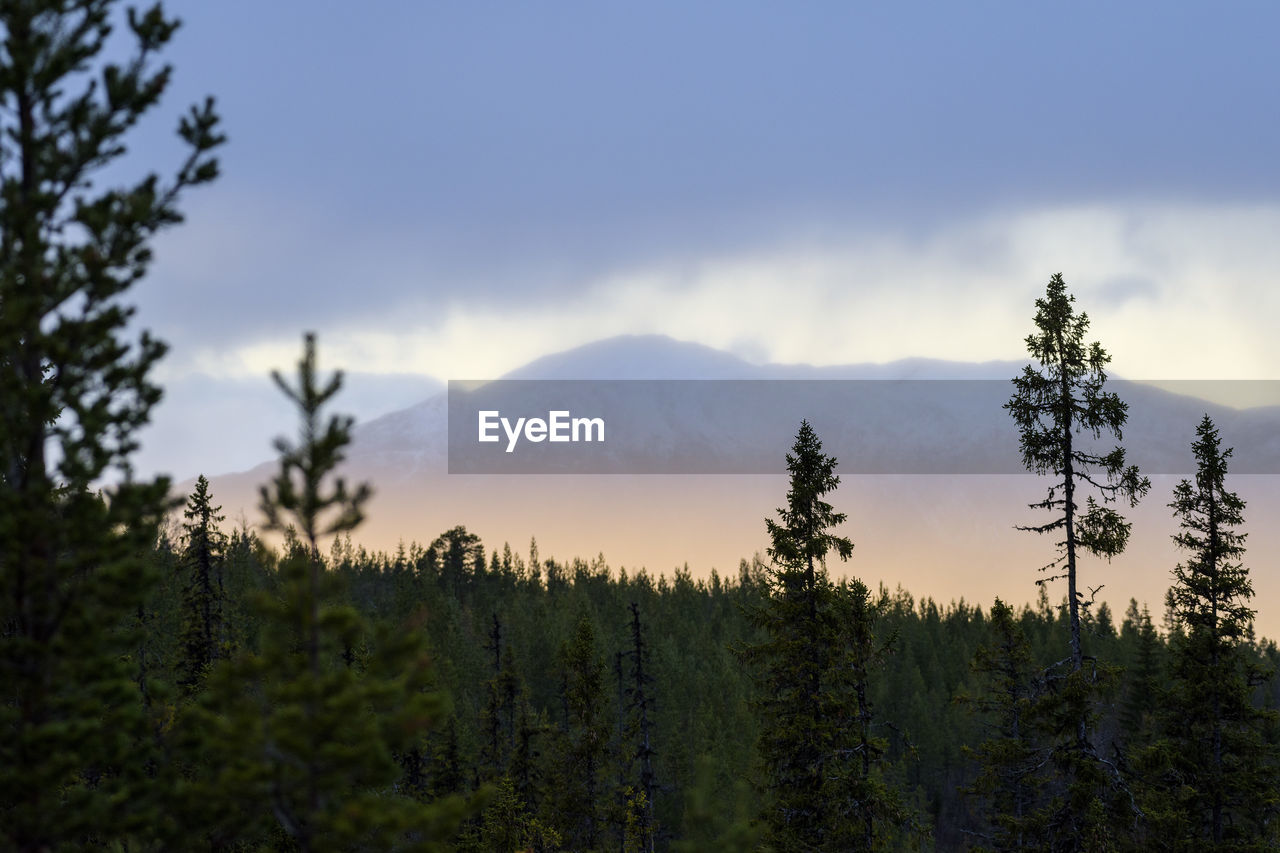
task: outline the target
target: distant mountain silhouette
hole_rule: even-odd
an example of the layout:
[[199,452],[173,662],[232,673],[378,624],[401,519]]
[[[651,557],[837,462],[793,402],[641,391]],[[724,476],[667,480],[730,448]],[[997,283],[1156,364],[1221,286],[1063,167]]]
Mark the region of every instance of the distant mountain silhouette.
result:
[[501,377],[511,379],[999,379],[1011,377],[1022,366],[1018,361],[969,363],[933,359],[911,358],[889,362],[825,366],[774,363],[756,364],[729,353],[697,343],[681,341],[662,335],[628,335],[604,339],[540,358]]
[[[759,367],[728,353],[696,343],[680,341],[662,335],[626,335],[601,340],[539,358],[504,375],[503,379],[724,379],[755,378]],[[495,377],[468,377],[484,379]]]
[[[350,481],[370,480],[377,494],[356,540],[390,550],[403,540],[426,543],[453,525],[464,524],[493,548],[508,540],[519,551],[536,535],[542,554],[564,558],[605,553],[612,564],[663,572],[685,563],[697,574],[735,572],[739,560],[764,551],[764,520],[783,502],[787,483],[783,476],[448,475],[446,461],[447,401],[444,392],[358,426],[342,474]],[[866,476],[857,473],[857,454],[890,453],[906,441],[975,442],[965,453],[996,453],[1018,471],[1016,433],[1000,402],[1008,396],[993,383],[979,383],[996,391],[957,409],[956,422],[919,415],[905,424],[891,412],[863,413],[855,420],[842,411],[782,413],[766,443],[781,463],[801,417],[810,416],[829,451],[844,447],[836,505],[851,517],[845,529],[857,545],[853,561],[832,571],[852,571],[872,583],[903,584],[915,594],[988,603],[995,594],[1014,602],[1034,599],[1037,570],[1054,556],[1053,540],[1013,529],[1045,518],[1026,506],[1044,497],[1045,482],[1032,476]],[[756,364],[713,348],[654,335],[607,339],[543,357],[504,376],[516,379],[1011,379],[1026,361],[973,364],[919,358],[880,364],[829,366]],[[1123,385],[1131,416],[1124,443],[1151,470],[1188,471],[1195,426],[1206,411],[1217,420],[1226,445],[1237,447],[1232,474],[1280,469],[1280,408],[1233,409],[1147,385]],[[1174,528],[1167,502],[1176,477],[1160,476],[1143,505],[1127,513],[1135,526],[1130,550],[1111,564],[1087,560],[1080,577],[1119,613],[1130,596],[1148,602],[1158,614],[1171,569],[1181,558],[1168,539]],[[1268,566],[1280,555],[1280,536],[1262,522],[1280,512],[1280,477],[1234,477],[1233,485],[1249,503],[1249,566]],[[229,518],[257,519],[255,489],[271,475],[275,462],[266,462],[249,472],[213,478],[213,491]],[[1260,631],[1272,635],[1280,631],[1280,577],[1256,571]],[[653,413],[655,435],[665,415]]]
[[[659,336],[630,336],[603,340],[537,360],[502,377],[517,380],[787,380],[798,384],[776,385],[748,382],[705,389],[698,383],[572,386],[576,412],[614,413],[629,432],[630,445],[592,448],[593,458],[577,447],[543,445],[535,450],[543,458],[562,458],[571,465],[554,470],[633,473],[780,473],[782,454],[800,418],[808,419],[847,472],[883,474],[1022,473],[1016,428],[1002,406],[1010,393],[1009,379],[1022,369],[1024,362],[961,363],[924,359],[824,367],[778,364],[757,365],[713,348]],[[1188,437],[1203,414],[1209,413],[1236,449],[1237,470],[1280,473],[1280,408],[1236,409],[1144,384],[1116,380],[1112,385],[1131,406],[1125,441],[1131,460],[1150,473],[1192,473]],[[442,393],[404,410],[388,414],[358,428],[350,459],[383,467],[385,476],[406,477],[420,471],[444,472],[448,426],[446,396]],[[547,410],[539,387],[495,384],[507,389],[505,410],[529,413]],[[804,385],[805,380],[877,380],[828,388],[825,383]],[[491,473],[520,469],[472,467],[459,469]],[[518,463],[520,458],[497,452],[497,461]],[[591,459],[607,459],[610,464],[594,464]]]

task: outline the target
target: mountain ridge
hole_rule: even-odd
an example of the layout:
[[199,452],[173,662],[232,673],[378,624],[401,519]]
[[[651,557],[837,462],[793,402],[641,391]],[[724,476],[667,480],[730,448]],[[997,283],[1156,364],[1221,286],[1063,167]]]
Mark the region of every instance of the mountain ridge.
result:
[[[437,393],[419,403],[360,424],[341,474],[349,481],[371,481],[376,495],[356,539],[372,548],[393,552],[398,542],[429,543],[442,531],[462,523],[492,548],[509,541],[518,548],[535,536],[543,553],[561,558],[606,553],[614,565],[660,573],[684,565],[701,577],[714,568],[724,574],[768,545],[764,524],[785,496],[786,475],[609,474],[497,475],[447,473],[446,394]],[[858,474],[858,452],[871,453],[868,437],[889,445],[935,426],[920,422],[903,431],[891,418],[852,420],[833,410],[815,425],[827,448],[843,463],[835,504],[850,517],[843,529],[858,545],[851,563],[831,568],[945,600],[987,601],[994,596],[1013,602],[1034,600],[1037,571],[1054,553],[1052,539],[1015,531],[1014,526],[1043,520],[1028,505],[1044,498],[1044,479],[1027,474],[949,476],[921,474]],[[622,359],[652,356],[647,375],[658,378],[927,378],[949,370],[951,378],[1012,378],[1025,362],[963,363],[920,359],[861,366],[758,365],[709,347],[651,335],[601,341],[546,357],[505,374],[506,378],[588,378]],[[1280,558],[1280,534],[1264,523],[1280,509],[1280,477],[1236,477],[1251,470],[1251,446],[1270,464],[1280,458],[1280,407],[1234,410],[1151,386],[1128,386],[1131,417],[1125,446],[1147,434],[1160,459],[1190,460],[1190,444],[1203,411],[1220,419],[1224,443],[1242,449],[1233,460],[1233,485],[1246,500],[1251,562],[1263,566]],[[1176,477],[1155,475],[1153,493],[1135,510],[1124,510],[1135,530],[1130,548],[1110,565],[1089,560],[1081,579],[1092,587],[1104,581],[1113,612],[1121,612],[1130,596],[1159,608],[1171,569],[1181,557],[1169,542],[1175,526],[1166,505]],[[1017,436],[990,387],[969,406],[974,415],[964,428],[1017,463]],[[256,489],[272,474],[275,462],[267,461],[246,472],[210,478],[227,518],[256,518]],[[1280,599],[1280,577],[1257,571],[1254,580],[1260,603],[1259,631],[1280,634],[1280,618],[1273,619],[1266,602]],[[765,444],[781,465],[796,425]],[[637,366],[630,378],[645,376]]]

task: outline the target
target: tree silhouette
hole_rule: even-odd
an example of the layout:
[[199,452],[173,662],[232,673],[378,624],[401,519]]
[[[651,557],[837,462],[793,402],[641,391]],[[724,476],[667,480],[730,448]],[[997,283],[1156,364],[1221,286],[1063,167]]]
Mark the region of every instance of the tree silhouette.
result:
[[[342,578],[326,570],[320,556],[319,537],[351,531],[361,520],[369,489],[364,484],[351,488],[333,474],[350,440],[351,418],[334,416],[325,421],[320,410],[341,388],[341,373],[320,384],[317,375],[314,337],[307,334],[296,387],[277,374],[273,377],[300,410],[300,435],[297,445],[279,439],[280,469],[270,485],[262,488],[262,508],[270,528],[300,534],[288,539],[279,568],[279,593],[258,599],[263,634],[257,651],[246,651],[212,671],[208,688],[186,718],[186,732],[198,744],[206,766],[195,778],[190,793],[211,840],[216,844],[252,843],[264,834],[280,833],[301,851],[365,849],[428,849],[452,836],[468,808],[462,797],[447,797],[429,804],[417,799],[407,785],[398,785],[403,768],[396,762],[445,711],[444,697],[432,689],[419,625],[369,626],[345,600]],[[370,648],[356,667],[349,654],[368,636]]]
[[213,506],[208,480],[200,474],[184,511],[184,527],[185,543],[182,568],[188,573],[183,588],[185,611],[180,643],[179,682],[187,691],[194,691],[202,682],[208,668],[219,655],[222,630],[224,591],[222,576],[222,562],[224,558],[225,538],[217,526],[224,518],[220,513],[221,507]]
[[869,675],[886,651],[872,630],[879,607],[860,580],[837,586],[826,571],[826,557],[833,552],[843,561],[852,554],[853,543],[833,530],[847,519],[824,499],[839,483],[835,459],[822,453],[821,441],[805,420],[786,459],[791,481],[786,504],[766,525],[771,538],[768,600],[749,614],[766,639],[743,649],[743,658],[752,665],[759,688],[761,720],[759,751],[764,764],[765,823],[769,841],[781,849],[844,850],[870,848],[882,843],[889,827],[903,822],[903,813],[894,793],[877,776],[885,745],[873,735]]
[[1035,332],[1026,338],[1027,349],[1039,365],[1028,365],[1013,381],[1015,392],[1005,406],[1019,428],[1023,464],[1031,472],[1052,477],[1046,498],[1030,506],[1052,513],[1049,522],[1019,528],[1058,536],[1058,556],[1041,570],[1052,573],[1038,583],[1066,579],[1069,629],[1069,656],[1048,680],[1059,700],[1054,725],[1064,739],[1056,757],[1070,785],[1050,823],[1058,847],[1074,850],[1105,837],[1102,789],[1119,778],[1113,767],[1103,768],[1092,736],[1099,668],[1095,659],[1087,662],[1081,635],[1081,613],[1101,586],[1093,588],[1088,598],[1079,580],[1079,559],[1085,553],[1111,558],[1124,551],[1132,527],[1110,504],[1123,498],[1132,508],[1151,486],[1127,460],[1119,444],[1107,451],[1095,444],[1105,433],[1121,439],[1128,406],[1105,387],[1110,357],[1098,342],[1085,343],[1089,316],[1077,312],[1060,273],[1049,280],[1045,296],[1036,300]]
[[1277,807],[1274,779],[1276,755],[1267,741],[1267,727],[1276,725],[1276,713],[1255,708],[1252,692],[1263,676],[1249,649],[1254,611],[1249,605],[1254,593],[1247,568],[1242,564],[1246,534],[1240,531],[1245,503],[1224,485],[1231,449],[1222,449],[1219,432],[1207,414],[1196,429],[1197,438],[1191,447],[1198,467],[1194,480],[1179,481],[1170,504],[1181,526],[1173,541],[1189,556],[1175,568],[1171,595],[1175,616],[1183,629],[1171,642],[1171,676],[1159,717],[1163,736],[1149,752],[1155,782],[1151,806],[1154,841],[1166,849],[1205,850],[1272,850],[1279,839],[1273,825]]
[[[212,152],[222,140],[212,100],[194,108],[178,123],[186,157],[168,180],[149,172],[131,185],[101,186],[119,179],[127,133],[156,105],[168,85],[171,69],[155,61],[179,26],[158,6],[120,16],[111,0],[31,0],[0,5],[0,337],[0,760],[0,846],[25,851],[125,842],[132,831],[148,832],[146,784],[129,777],[147,765],[140,754],[144,728],[130,656],[138,647],[121,627],[138,614],[151,581],[142,557],[153,543],[167,500],[168,482],[135,480],[129,460],[160,392],[148,375],[166,347],[145,332],[130,341],[133,310],[122,299],[151,266],[151,241],[159,231],[182,220],[177,204],[184,189],[212,180],[219,170]],[[107,48],[108,36],[123,17],[127,42]]]

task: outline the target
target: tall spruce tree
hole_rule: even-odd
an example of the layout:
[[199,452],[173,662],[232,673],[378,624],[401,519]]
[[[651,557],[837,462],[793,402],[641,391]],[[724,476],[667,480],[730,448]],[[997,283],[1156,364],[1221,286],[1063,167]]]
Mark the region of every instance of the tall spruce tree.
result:
[[184,511],[184,546],[182,568],[186,575],[183,586],[184,614],[180,641],[179,682],[189,693],[199,687],[208,669],[219,655],[223,630],[223,611],[225,592],[223,577],[225,538],[217,524],[225,519],[220,513],[221,507],[213,505],[207,477],[200,474]]
[[1153,843],[1167,850],[1273,850],[1280,839],[1274,824],[1280,795],[1276,781],[1276,754],[1267,744],[1266,729],[1276,723],[1275,714],[1255,707],[1252,693],[1262,677],[1252,649],[1253,587],[1243,562],[1246,534],[1240,531],[1245,503],[1224,484],[1232,449],[1222,449],[1219,432],[1207,414],[1197,428],[1192,448],[1197,466],[1195,479],[1179,481],[1170,504],[1181,525],[1173,539],[1189,556],[1175,568],[1172,595],[1175,616],[1183,630],[1172,638],[1170,678],[1160,719],[1163,736],[1151,751],[1157,761],[1151,801]]
[[1081,627],[1081,611],[1091,603],[1079,578],[1079,560],[1085,553],[1110,559],[1125,550],[1131,526],[1111,505],[1122,499],[1132,507],[1151,488],[1134,465],[1127,465],[1124,449],[1117,444],[1108,451],[1098,444],[1104,433],[1120,441],[1128,406],[1105,387],[1110,357],[1098,342],[1086,343],[1088,315],[1077,311],[1061,274],[1052,275],[1044,297],[1036,300],[1035,332],[1026,338],[1027,349],[1039,365],[1028,365],[1013,381],[1015,392],[1005,406],[1019,428],[1023,463],[1028,470],[1051,478],[1046,498],[1029,506],[1051,513],[1049,522],[1018,528],[1058,536],[1058,556],[1041,569],[1049,574],[1038,583],[1066,580],[1070,654],[1048,679],[1059,702],[1050,715],[1060,740],[1056,758],[1067,786],[1054,807],[1049,825],[1053,847],[1068,850],[1085,849],[1096,844],[1106,845],[1114,833],[1107,825],[1119,774],[1099,753],[1093,738],[1100,670],[1097,660],[1086,660]]
[[[742,650],[745,661],[752,666],[759,689],[758,709],[761,715],[760,755],[764,763],[765,824],[768,841],[780,849],[813,850],[869,849],[884,841],[884,834],[900,812],[894,797],[873,775],[884,751],[871,735],[870,701],[866,693],[866,676],[876,656],[875,638],[868,632],[874,607],[864,586],[857,581],[853,590],[832,583],[825,562],[832,552],[844,561],[852,554],[853,542],[833,531],[847,519],[823,498],[839,485],[835,459],[822,453],[821,441],[805,420],[786,459],[790,478],[787,505],[765,523],[771,539],[768,599],[750,615],[766,639]],[[893,819],[878,827],[877,820]]]
[[[111,0],[0,2],[0,393],[0,847],[38,851],[109,842],[146,827],[141,812],[148,799],[129,778],[137,769],[141,714],[126,622],[136,616],[150,583],[141,555],[152,545],[166,504],[167,481],[134,479],[129,459],[161,391],[148,378],[165,347],[145,332],[132,341],[131,308],[122,299],[151,265],[151,241],[158,231],[182,221],[177,202],[184,189],[214,179],[218,166],[211,153],[222,140],[211,101],[193,109],[178,125],[186,156],[170,179],[151,173],[123,184],[127,133],[158,102],[170,79],[170,68],[155,61],[178,27],[158,6],[123,16]],[[108,40],[114,26],[124,22],[122,39]],[[101,498],[92,492],[108,481]]]

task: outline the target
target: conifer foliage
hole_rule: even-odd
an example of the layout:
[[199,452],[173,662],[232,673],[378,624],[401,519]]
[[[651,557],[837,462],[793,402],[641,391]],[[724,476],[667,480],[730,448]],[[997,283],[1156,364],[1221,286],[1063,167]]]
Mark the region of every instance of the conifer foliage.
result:
[[1252,584],[1243,561],[1246,534],[1240,531],[1245,503],[1224,483],[1232,450],[1222,448],[1218,430],[1207,414],[1197,428],[1192,449],[1198,469],[1194,479],[1178,482],[1170,504],[1181,526],[1173,541],[1188,555],[1175,569],[1171,598],[1181,631],[1172,638],[1170,682],[1160,720],[1163,736],[1151,751],[1157,759],[1150,805],[1153,839],[1164,849],[1205,850],[1272,850],[1278,839],[1274,823],[1277,807],[1272,748],[1267,743],[1267,729],[1275,725],[1277,715],[1254,706],[1253,692],[1264,676],[1247,649],[1253,633]]
[[[350,439],[350,418],[322,418],[321,409],[342,386],[339,372],[322,384],[318,381],[314,338],[308,334],[295,388],[276,373],[276,382],[296,404],[302,417],[298,444],[279,439],[280,469],[272,484],[262,489],[262,507],[271,527],[299,533],[291,538],[279,568],[280,594],[259,600],[264,632],[258,652],[247,651],[214,671],[209,688],[188,719],[190,737],[204,744],[210,765],[193,780],[192,793],[200,805],[212,847],[250,840],[269,830],[303,851],[366,849],[426,849],[452,835],[465,812],[464,802],[454,796],[427,805],[397,784],[402,770],[396,760],[443,711],[442,698],[432,690],[421,634],[412,624],[400,630],[371,630],[356,610],[343,602],[342,580],[325,569],[320,556],[319,537],[347,532],[359,523],[369,487],[348,488],[343,480],[332,476]],[[356,664],[350,652],[367,642],[371,650]]]
[[839,483],[835,459],[822,453],[821,441],[807,421],[802,423],[787,461],[790,478],[787,505],[765,524],[771,539],[768,601],[751,614],[766,639],[744,649],[744,657],[753,667],[759,687],[761,720],[760,755],[765,767],[766,824],[768,840],[779,849],[828,850],[873,849],[883,843],[890,828],[901,821],[901,806],[877,775],[884,745],[873,733],[867,677],[884,652],[871,629],[876,608],[874,599],[859,581],[849,586],[833,584],[825,565],[829,553],[845,560],[852,554],[853,542],[834,531],[847,518],[824,499]]
[[[314,336],[306,336],[296,382],[273,376],[300,414],[298,439],[277,442],[281,466],[260,497],[267,528],[284,541],[275,548],[245,526],[227,539],[207,479],[199,478],[185,508],[180,549],[160,529],[169,483],[134,479],[128,459],[160,393],[148,376],[165,347],[144,333],[130,341],[128,291],[148,270],[152,237],[178,221],[181,191],[216,178],[220,131],[211,101],[192,109],[178,125],[187,155],[167,181],[149,173],[131,185],[102,189],[103,169],[120,176],[125,134],[157,104],[171,72],[155,61],[178,27],[159,7],[118,15],[113,0],[0,0],[0,751],[0,850],[42,851],[705,850],[855,851],[903,848],[922,841],[913,804],[933,812],[938,850],[978,843],[997,850],[1277,850],[1277,762],[1277,645],[1255,639],[1241,499],[1225,487],[1230,456],[1207,415],[1192,447],[1198,471],[1172,494],[1181,550],[1163,633],[1134,601],[1118,635],[1080,576],[1081,557],[1120,555],[1131,528],[1114,504],[1135,504],[1150,487],[1118,446],[1128,407],[1105,388],[1108,359],[1057,274],[1037,304],[1028,365],[1006,407],[1019,428],[1024,465],[1049,480],[1044,523],[1024,528],[1055,536],[1058,552],[1042,581],[1066,580],[1065,619],[1056,616],[1043,589],[1039,609],[938,604],[828,574],[828,559],[853,554],[829,497],[840,481],[813,428],[803,421],[789,453],[787,502],[767,524],[770,563],[743,561],[736,579],[612,571],[606,563],[491,551],[461,525],[389,557],[351,544],[371,491],[337,476],[352,438],[352,419],[325,415],[343,377],[320,378]],[[1103,648],[1130,666],[1111,704],[1101,702]],[[615,661],[616,701],[605,688],[605,660]],[[929,746],[910,747],[901,728],[921,730]],[[126,45],[107,42],[113,25],[124,22]],[[977,714],[955,712],[957,692]],[[957,804],[964,787],[980,807]],[[320,546],[335,538],[328,566]]]
[[[128,458],[161,392],[148,376],[165,347],[145,332],[129,341],[132,309],[121,300],[150,267],[152,237],[182,219],[177,205],[183,189],[212,180],[217,174],[218,119],[211,101],[195,108],[178,124],[186,156],[167,180],[151,172],[126,185],[125,139],[130,129],[156,106],[170,79],[169,68],[155,61],[179,26],[159,6],[122,16],[111,0],[17,0],[0,5],[0,400],[0,848],[41,850],[117,841],[149,822],[145,810],[152,799],[130,778],[131,754],[144,736],[129,657],[138,647],[117,625],[138,613],[150,583],[141,555],[150,547],[166,502],[167,482],[134,480]],[[105,478],[114,482],[101,498],[91,492]],[[113,26],[124,23],[122,37],[107,47]]]
[[979,647],[971,665],[977,681],[975,694],[962,694],[958,699],[977,713],[985,724],[987,736],[981,745],[969,753],[979,764],[978,776],[965,792],[980,799],[985,826],[973,834],[982,841],[982,849],[1009,851],[1036,849],[1043,841],[1044,821],[1041,809],[1049,752],[1045,746],[1041,721],[1037,717],[1037,706],[1042,697],[1043,684],[1028,640],[1012,608],[997,598],[990,611],[988,642]]
[[563,717],[558,735],[558,761],[554,773],[549,821],[559,829],[566,845],[571,849],[591,850],[597,848],[602,838],[601,794],[603,789],[603,773],[607,756],[608,731],[604,716],[604,668],[597,645],[596,630],[590,618],[584,614],[579,619],[572,635],[560,649]]
[[[1005,406],[1019,428],[1022,459],[1028,471],[1051,478],[1046,498],[1030,506],[1051,513],[1049,521],[1019,529],[1057,535],[1058,556],[1042,569],[1052,573],[1039,582],[1066,580],[1070,637],[1068,655],[1046,675],[1056,701],[1045,709],[1058,742],[1054,758],[1067,784],[1049,816],[1050,842],[1054,849],[1077,850],[1107,843],[1113,819],[1129,823],[1136,817],[1128,794],[1119,790],[1119,770],[1101,755],[1094,738],[1098,691],[1107,669],[1086,655],[1082,634],[1082,613],[1102,584],[1092,588],[1087,596],[1079,575],[1079,560],[1085,553],[1110,559],[1124,551],[1132,526],[1110,505],[1121,499],[1134,506],[1151,485],[1127,459],[1121,445],[1107,449],[1096,444],[1106,434],[1120,441],[1128,406],[1105,387],[1110,357],[1098,342],[1085,343],[1090,320],[1084,312],[1077,313],[1061,274],[1053,275],[1043,298],[1036,299],[1035,332],[1026,338],[1027,349],[1039,365],[1028,365],[1013,381],[1015,392]],[[1116,807],[1129,814],[1117,818]]]
[[[1150,489],[1150,482],[1132,465],[1126,465],[1125,451],[1119,444],[1106,451],[1089,442],[1107,433],[1121,439],[1129,408],[1116,394],[1104,390],[1110,357],[1098,342],[1086,343],[1088,315],[1074,310],[1074,297],[1068,293],[1061,273],[1053,275],[1044,296],[1036,300],[1035,332],[1026,338],[1027,349],[1040,366],[1028,365],[1014,381],[1015,393],[1005,406],[1019,428],[1023,465],[1035,474],[1052,476],[1047,498],[1030,506],[1049,511],[1053,517],[1045,523],[1020,529],[1059,535],[1058,556],[1044,570],[1059,572],[1044,581],[1066,580],[1071,636],[1071,664],[1074,671],[1083,667],[1079,612],[1088,602],[1078,576],[1078,558],[1084,553],[1111,558],[1123,552],[1132,526],[1108,504],[1122,498],[1132,506]],[[1101,504],[1087,489],[1091,488],[1103,499]],[[1083,512],[1078,500],[1083,495],[1086,501]]]
[[653,736],[654,688],[649,647],[641,620],[638,602],[632,601],[628,606],[631,616],[631,647],[625,655],[629,663],[629,685],[624,692],[626,699],[625,716],[628,722],[624,728],[632,743],[631,747],[624,747],[629,753],[624,759],[638,775],[638,781],[628,802],[628,819],[635,835],[635,848],[643,853],[651,853],[655,848],[657,829],[654,816],[654,802],[658,787],[654,767],[655,750]]
[[225,593],[222,573],[225,544],[225,538],[217,525],[225,519],[220,513],[221,507],[213,506],[208,480],[200,474],[184,511],[184,532],[185,544],[181,569],[185,572],[183,595],[185,613],[181,639],[180,684],[189,691],[194,690],[202,681],[208,669],[220,654],[223,635],[223,605]]

